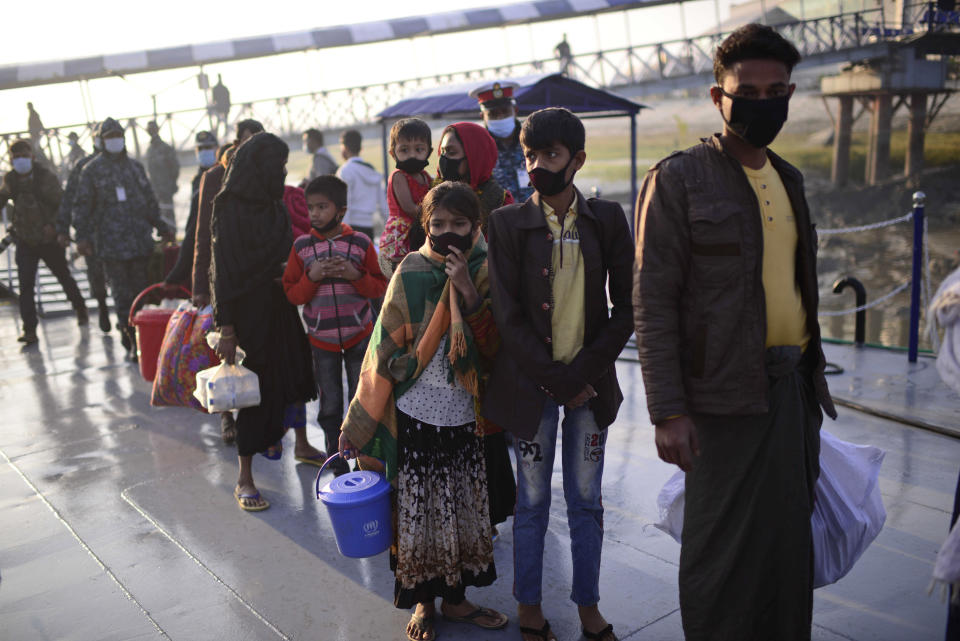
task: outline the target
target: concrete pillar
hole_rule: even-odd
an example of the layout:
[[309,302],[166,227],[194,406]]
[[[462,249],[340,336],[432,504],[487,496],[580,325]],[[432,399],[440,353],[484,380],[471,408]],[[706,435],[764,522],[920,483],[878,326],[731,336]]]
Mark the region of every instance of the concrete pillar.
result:
[[915,187],[919,185],[924,163],[924,155],[925,125],[927,110],[927,95],[923,93],[915,93],[910,96],[909,107],[908,136],[904,173],[909,187]]
[[836,117],[831,179],[834,185],[841,188],[848,182],[849,172],[851,137],[853,118],[853,104],[854,98],[850,96],[839,96],[838,112]]
[[868,148],[868,154],[865,181],[867,185],[873,185],[884,179],[889,174],[892,109],[892,94],[884,93],[874,97]]

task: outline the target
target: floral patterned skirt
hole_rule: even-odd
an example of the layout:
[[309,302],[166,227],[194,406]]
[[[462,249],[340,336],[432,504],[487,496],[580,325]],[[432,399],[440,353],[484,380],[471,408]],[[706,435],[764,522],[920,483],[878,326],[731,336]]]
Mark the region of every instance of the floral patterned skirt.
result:
[[453,604],[462,602],[466,586],[489,586],[496,577],[493,555],[483,443],[476,435],[474,423],[455,427],[436,426],[423,423],[397,410],[398,434],[398,473],[396,499],[396,542],[391,554],[391,567],[395,574],[395,606],[403,609],[441,597]]

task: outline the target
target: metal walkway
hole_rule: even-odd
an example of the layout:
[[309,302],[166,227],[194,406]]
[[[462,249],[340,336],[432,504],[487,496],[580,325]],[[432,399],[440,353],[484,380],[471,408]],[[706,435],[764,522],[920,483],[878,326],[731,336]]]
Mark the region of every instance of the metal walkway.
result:
[[[236,451],[221,444],[217,420],[189,409],[149,407],[150,388],[133,364],[125,363],[117,335],[79,328],[67,317],[42,321],[39,344],[22,349],[16,341],[16,306],[0,303],[0,397],[5,413],[0,425],[0,519],[11,527],[0,527],[0,635],[5,639],[54,639],[65,641],[155,639],[189,640],[401,639],[409,614],[392,606],[393,577],[385,554],[358,561],[338,555],[329,518],[314,496],[315,467],[294,463],[291,437],[280,462],[253,457],[258,486],[273,506],[258,514],[241,513],[231,495],[237,472]],[[937,641],[944,638],[945,606],[925,593],[937,549],[946,536],[960,453],[960,440],[841,407],[840,419],[823,426],[844,440],[876,445],[887,451],[879,483],[888,515],[885,528],[846,578],[815,592],[814,641]],[[626,398],[609,438],[604,478],[605,534],[601,577],[602,609],[622,640],[681,641],[677,588],[679,545],[651,525],[658,519],[656,494],[675,469],[657,459],[638,364],[622,362],[616,366]],[[544,606],[560,640],[580,639],[576,609],[570,601],[569,539],[559,470],[554,476],[544,575]],[[508,522],[494,548],[499,579],[490,587],[468,591],[469,598],[510,615],[506,631],[490,633],[476,627],[438,622],[438,638],[482,641],[519,639],[512,588],[512,537]],[[312,417],[307,430],[315,444],[323,439]],[[891,386],[904,395],[908,386],[895,376]]]

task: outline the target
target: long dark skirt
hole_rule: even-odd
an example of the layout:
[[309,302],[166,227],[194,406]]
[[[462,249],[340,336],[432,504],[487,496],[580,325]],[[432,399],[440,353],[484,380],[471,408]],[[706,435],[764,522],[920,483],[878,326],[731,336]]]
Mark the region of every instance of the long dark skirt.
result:
[[251,456],[264,450],[283,437],[285,409],[290,404],[307,402],[316,396],[312,367],[311,349],[295,307],[286,298],[280,285],[272,281],[230,302],[236,319],[234,323],[241,347],[247,352],[243,365],[258,375],[262,400],[259,406],[241,409],[236,420],[238,455]]
[[491,524],[496,525],[505,521],[508,517],[513,515],[516,502],[516,482],[506,442],[505,433],[501,431],[486,435],[482,438],[489,498],[489,507]]
[[435,426],[419,422],[398,410],[398,471],[396,501],[396,544],[391,557],[391,568],[395,574],[395,606],[406,610],[421,602],[431,602],[438,596],[453,604],[463,602],[466,586],[489,586],[497,576],[494,564],[482,439],[475,436],[475,424],[453,427]]
[[769,375],[769,413],[757,416],[693,416],[701,451],[686,479],[686,494],[679,577],[682,622],[687,641],[798,641],[810,639],[812,617],[813,547],[810,521],[813,507],[815,482],[819,474],[819,431],[823,416],[816,402],[808,369],[800,363],[800,349],[774,348],[768,351],[767,366]]

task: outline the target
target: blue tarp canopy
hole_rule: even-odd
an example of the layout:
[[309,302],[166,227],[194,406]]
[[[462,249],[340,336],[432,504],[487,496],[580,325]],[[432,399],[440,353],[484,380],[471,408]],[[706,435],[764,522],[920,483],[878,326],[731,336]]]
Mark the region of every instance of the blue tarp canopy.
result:
[[[564,107],[584,117],[630,117],[631,190],[633,203],[637,195],[636,172],[636,116],[645,106],[609,92],[594,88],[557,73],[499,79],[517,83],[514,94],[520,115],[524,116],[544,107]],[[383,131],[384,167],[387,172],[387,143],[388,121],[409,117],[420,117],[436,119],[454,119],[460,117],[479,119],[479,107],[477,101],[469,96],[470,91],[492,81],[486,80],[421,89],[378,113]]]
[[[554,106],[562,106],[578,114],[607,113],[614,115],[637,114],[644,106],[617,95],[591,87],[557,73],[552,73],[500,79],[514,82],[520,85],[514,89],[514,96],[521,115],[527,115],[539,109]],[[457,114],[477,114],[479,109],[476,99],[469,97],[470,91],[479,86],[491,83],[490,79],[431,88],[417,91],[379,113],[378,117],[382,119],[397,119],[405,117],[423,116],[437,119]]]

